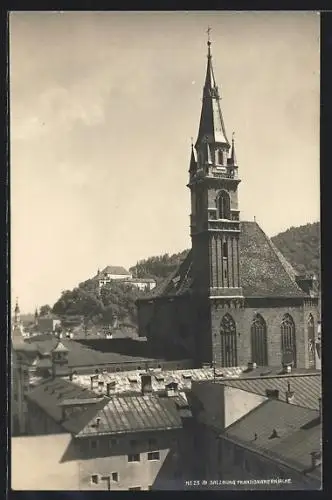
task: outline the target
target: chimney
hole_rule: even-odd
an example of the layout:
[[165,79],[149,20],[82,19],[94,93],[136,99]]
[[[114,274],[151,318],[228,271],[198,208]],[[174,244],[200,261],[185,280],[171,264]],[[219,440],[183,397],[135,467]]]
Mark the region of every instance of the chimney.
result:
[[248,362],[247,367],[248,370],[253,370],[257,368],[257,364],[254,362]]
[[114,381],[110,382],[109,381],[106,385],[106,393],[109,398],[110,396],[111,390],[115,388],[116,382]]
[[166,388],[166,393],[168,397],[174,396],[177,393],[178,385],[176,382],[172,382],[168,384],[167,384],[165,388]]
[[141,388],[142,394],[151,393],[152,391],[152,384],[151,375],[147,373],[145,374],[141,374]]
[[289,381],[288,383],[287,390],[285,396],[286,394],[286,402],[290,404],[294,403],[294,391],[291,391],[291,386]]
[[312,452],[311,453],[311,464],[313,469],[321,465],[321,452],[319,451],[314,451]]
[[91,390],[93,390],[94,384],[94,380],[98,379],[98,375],[93,375],[91,376],[90,377],[90,384]]

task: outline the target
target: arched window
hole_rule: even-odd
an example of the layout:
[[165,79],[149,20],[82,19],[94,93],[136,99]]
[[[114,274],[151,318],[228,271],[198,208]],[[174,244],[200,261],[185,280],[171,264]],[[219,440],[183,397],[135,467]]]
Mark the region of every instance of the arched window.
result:
[[292,364],[296,368],[296,345],[295,328],[295,324],[292,317],[287,313],[283,318],[281,325],[281,345],[282,361],[283,363]]
[[224,242],[222,246],[222,256],[225,258],[229,257],[228,256],[228,249],[227,242]]
[[221,320],[220,334],[221,336],[221,363],[223,367],[232,367],[237,366],[237,356],[236,333],[236,326],[234,321],[231,315],[227,314]]
[[260,366],[268,366],[267,341],[267,330],[265,321],[261,315],[257,314],[254,319],[251,326],[251,361],[256,364]]
[[218,197],[217,202],[218,209],[219,219],[230,219],[230,197],[228,193],[229,192],[222,190],[224,191],[221,191]]
[[315,330],[314,319],[311,313],[309,315],[307,323],[308,343],[308,351],[309,363],[309,367],[311,367],[315,366]]

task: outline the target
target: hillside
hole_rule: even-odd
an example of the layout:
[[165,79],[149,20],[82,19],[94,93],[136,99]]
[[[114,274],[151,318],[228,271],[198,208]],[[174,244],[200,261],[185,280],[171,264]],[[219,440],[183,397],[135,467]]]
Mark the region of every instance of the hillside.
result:
[[280,233],[271,239],[276,246],[299,273],[315,273],[320,282],[320,223],[316,222],[298,227],[292,227],[284,232]]
[[130,272],[138,277],[145,278],[153,278],[159,281],[165,278],[175,270],[184,259],[189,251],[184,249],[184,251],[170,255],[166,254],[160,256],[156,256],[150,257],[146,259],[138,261],[136,265],[130,268]]
[[[87,280],[71,291],[65,291],[53,307],[53,312],[64,319],[65,324],[74,326],[83,322],[90,329],[97,325],[108,325],[113,323],[115,316],[119,320],[120,324],[137,325],[137,315],[135,303],[136,299],[143,296],[145,292],[141,292],[119,283],[114,283],[110,286],[103,288],[100,294],[95,281]],[[292,227],[286,231],[273,237],[272,241],[299,273],[315,273],[320,280],[320,226],[318,222],[298,227]],[[175,254],[155,256],[139,261],[129,271],[137,276],[144,278],[153,278],[160,282],[176,269],[182,260],[186,257],[188,249]]]

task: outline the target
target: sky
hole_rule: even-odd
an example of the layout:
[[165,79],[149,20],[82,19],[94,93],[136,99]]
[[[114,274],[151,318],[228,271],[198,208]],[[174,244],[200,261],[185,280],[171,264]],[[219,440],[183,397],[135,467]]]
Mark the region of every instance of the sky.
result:
[[22,312],[28,313],[47,303],[53,305],[62,292],[95,275],[98,269],[111,265],[131,266],[149,256],[178,252],[190,247],[189,225],[190,193],[187,187],[191,137],[197,138],[207,54],[207,27],[211,27],[212,51],[215,76],[222,95],[221,105],[228,137],[235,131],[237,156],[240,177],[239,200],[242,220],[256,220],[269,237],[294,226],[319,220],[319,111],[320,65],[319,14],[312,12],[15,12],[10,14],[9,88],[10,92],[11,250],[11,282],[13,299],[17,295]]

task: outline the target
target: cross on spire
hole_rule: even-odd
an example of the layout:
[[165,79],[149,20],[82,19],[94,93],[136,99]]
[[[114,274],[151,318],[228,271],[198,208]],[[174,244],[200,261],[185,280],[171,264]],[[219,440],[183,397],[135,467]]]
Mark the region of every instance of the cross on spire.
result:
[[208,45],[212,44],[211,43],[210,36],[211,31],[211,27],[209,26],[206,32],[208,36]]

